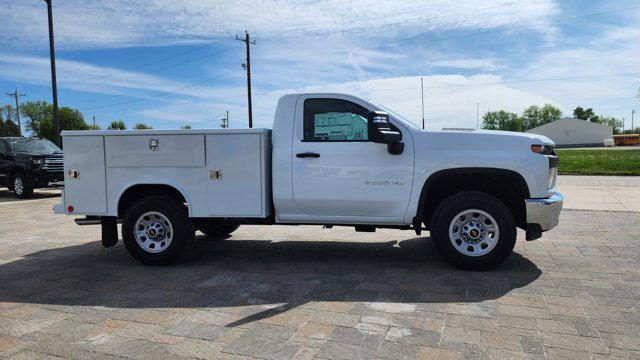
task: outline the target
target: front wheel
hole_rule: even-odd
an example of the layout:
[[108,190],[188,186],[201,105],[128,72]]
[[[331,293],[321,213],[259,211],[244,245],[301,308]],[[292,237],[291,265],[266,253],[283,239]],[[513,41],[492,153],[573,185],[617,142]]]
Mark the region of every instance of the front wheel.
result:
[[20,199],[24,199],[32,197],[34,190],[34,184],[27,179],[23,173],[17,173],[14,177],[12,181],[12,188],[14,193],[16,197]]
[[169,197],[153,196],[139,200],[131,206],[124,216],[122,228],[124,245],[132,257],[145,265],[167,265],[177,260],[184,251],[186,246],[193,241],[195,231],[184,205]]
[[471,191],[453,195],[443,201],[436,210],[431,225],[431,236],[440,255],[449,263],[456,267],[467,270],[488,270],[502,263],[511,253],[514,247],[517,235],[515,221],[511,212],[500,200],[486,193]]

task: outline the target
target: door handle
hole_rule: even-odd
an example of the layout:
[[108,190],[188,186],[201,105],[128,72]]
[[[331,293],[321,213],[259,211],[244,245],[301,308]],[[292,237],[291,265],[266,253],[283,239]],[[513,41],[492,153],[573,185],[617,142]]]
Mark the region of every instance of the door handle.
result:
[[319,158],[320,156],[320,154],[311,152],[306,152],[304,153],[300,153],[296,154],[296,157],[301,158]]

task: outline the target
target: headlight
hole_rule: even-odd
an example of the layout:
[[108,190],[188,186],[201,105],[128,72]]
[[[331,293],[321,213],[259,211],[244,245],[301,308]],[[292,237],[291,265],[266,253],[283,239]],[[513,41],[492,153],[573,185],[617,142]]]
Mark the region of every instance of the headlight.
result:
[[531,147],[532,152],[541,154],[546,155],[552,155],[554,151],[554,147],[549,145],[544,145],[532,144]]
[[32,166],[34,168],[40,168],[42,166],[43,162],[43,160],[39,158],[31,158]]

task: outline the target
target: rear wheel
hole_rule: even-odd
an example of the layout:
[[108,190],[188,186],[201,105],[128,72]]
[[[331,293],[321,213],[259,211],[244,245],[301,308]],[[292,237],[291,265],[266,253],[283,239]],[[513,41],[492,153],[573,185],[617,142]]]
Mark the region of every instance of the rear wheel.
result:
[[222,239],[228,237],[232,233],[239,228],[240,225],[234,224],[226,224],[219,222],[204,222],[198,226],[198,229],[208,237],[214,239]]
[[514,218],[510,211],[500,200],[486,193],[469,191],[451,196],[442,202],[436,210],[431,226],[431,235],[438,251],[445,260],[456,267],[468,270],[488,270],[503,262],[511,253],[515,244],[517,234]]
[[151,265],[167,265],[177,260],[184,251],[188,244],[192,242],[195,232],[185,206],[171,197],[153,196],[139,200],[132,205],[124,216],[122,228],[124,245],[132,257],[144,264]]
[[12,181],[12,189],[16,197],[20,199],[24,199],[32,197],[34,189],[34,184],[27,179],[24,173],[17,173],[14,177]]

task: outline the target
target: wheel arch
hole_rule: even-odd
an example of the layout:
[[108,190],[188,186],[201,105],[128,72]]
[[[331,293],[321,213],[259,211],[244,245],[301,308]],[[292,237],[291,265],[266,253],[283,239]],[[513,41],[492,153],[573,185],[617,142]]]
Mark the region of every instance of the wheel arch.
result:
[[163,182],[153,183],[145,182],[143,183],[135,183],[129,184],[122,189],[117,199],[116,215],[121,218],[130,206],[138,200],[142,198],[155,195],[168,196],[186,204],[189,212],[189,216],[191,216],[192,206],[191,200],[184,188],[178,185],[162,183]]
[[26,176],[27,170],[26,166],[19,164],[14,164],[10,166],[9,166],[7,170],[7,174],[9,181],[11,181],[16,173],[23,172]]
[[[526,228],[526,212],[524,199],[530,197],[529,189],[526,181],[522,175],[513,170],[498,168],[465,167],[440,170],[432,174],[425,180],[420,194],[416,216],[413,221],[414,225],[424,223],[428,229],[434,211],[441,201],[456,192],[473,190],[486,192],[500,199],[512,211],[518,227]],[[428,202],[427,199],[434,199]]]

